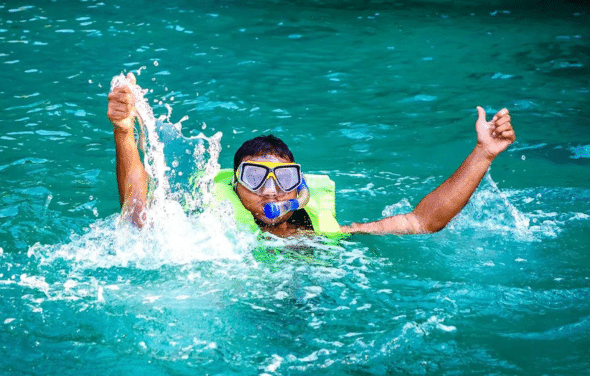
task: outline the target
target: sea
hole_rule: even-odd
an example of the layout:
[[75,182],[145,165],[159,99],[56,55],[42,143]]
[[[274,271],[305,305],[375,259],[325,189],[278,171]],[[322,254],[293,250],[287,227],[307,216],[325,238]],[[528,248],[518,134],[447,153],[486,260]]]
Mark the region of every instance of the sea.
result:
[[[590,375],[590,5],[570,1],[458,0],[176,0],[164,1],[76,0],[0,1],[0,375]],[[338,240],[313,235],[283,239],[242,230],[228,209],[211,198],[212,179],[220,168],[232,168],[234,153],[244,141],[263,134],[278,136],[288,144],[304,173],[329,175],[336,185],[336,217],[340,224],[371,221],[411,211],[421,199],[451,176],[476,145],[476,105],[485,108],[489,119],[502,108],[509,109],[517,140],[494,161],[468,204],[442,231],[422,236],[356,235]],[[136,132],[146,140],[141,156],[156,184],[149,224],[140,230],[120,216],[113,127],[107,118],[107,94],[130,72],[136,75],[144,123]]]

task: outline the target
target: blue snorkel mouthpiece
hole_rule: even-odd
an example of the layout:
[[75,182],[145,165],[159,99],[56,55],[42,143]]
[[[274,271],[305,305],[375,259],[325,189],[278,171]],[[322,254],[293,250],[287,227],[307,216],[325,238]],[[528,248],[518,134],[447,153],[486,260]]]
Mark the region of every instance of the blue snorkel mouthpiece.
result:
[[271,203],[267,203],[264,207],[264,214],[268,219],[272,220],[289,212],[294,211],[305,206],[309,201],[310,197],[309,193],[309,189],[306,183],[304,178],[302,178],[302,182],[297,188],[298,195],[297,199],[293,199],[277,202]]

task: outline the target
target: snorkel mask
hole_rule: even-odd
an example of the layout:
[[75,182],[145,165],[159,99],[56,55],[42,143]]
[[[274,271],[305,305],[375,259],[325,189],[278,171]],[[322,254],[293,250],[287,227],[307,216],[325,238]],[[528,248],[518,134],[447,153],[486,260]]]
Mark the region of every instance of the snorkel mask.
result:
[[272,177],[280,189],[285,192],[291,192],[297,188],[298,198],[271,203],[267,203],[264,207],[264,213],[267,218],[272,220],[289,212],[294,211],[305,206],[308,202],[310,198],[309,189],[302,174],[300,165],[295,163],[267,162],[244,161],[239,165],[235,176],[238,182],[247,189],[255,193],[263,187],[268,179]]

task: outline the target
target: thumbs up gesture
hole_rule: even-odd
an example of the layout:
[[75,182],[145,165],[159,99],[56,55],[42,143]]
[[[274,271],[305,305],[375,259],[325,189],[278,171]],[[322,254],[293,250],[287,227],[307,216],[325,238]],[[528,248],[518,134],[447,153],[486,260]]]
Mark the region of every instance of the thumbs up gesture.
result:
[[485,110],[479,106],[477,107],[478,115],[478,119],[476,123],[477,141],[478,146],[483,147],[489,157],[493,159],[515,141],[516,138],[515,133],[510,122],[511,118],[507,109],[503,109],[494,115],[491,121],[487,122]]

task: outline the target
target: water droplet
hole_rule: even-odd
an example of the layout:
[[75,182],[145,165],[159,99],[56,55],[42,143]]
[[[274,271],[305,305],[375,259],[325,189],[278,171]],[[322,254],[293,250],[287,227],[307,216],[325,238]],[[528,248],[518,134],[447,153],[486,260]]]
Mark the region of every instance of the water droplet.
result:
[[522,155],[521,158],[523,161],[527,159],[526,158],[525,155]]
[[179,162],[175,160],[172,162],[172,166],[175,168],[179,166]]
[[92,79],[88,80],[88,83],[92,84],[94,82],[91,80]]
[[53,197],[50,193],[47,197],[45,204],[45,208],[47,209]]
[[95,217],[98,217],[98,211],[96,207],[92,209],[92,211]]
[[203,122],[203,124],[201,128],[204,130],[205,130],[207,126],[205,122]]
[[158,61],[154,61],[153,65],[154,63],[154,66],[158,66],[159,65]]

